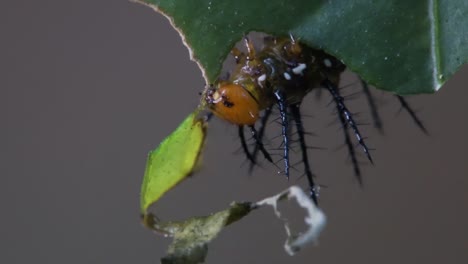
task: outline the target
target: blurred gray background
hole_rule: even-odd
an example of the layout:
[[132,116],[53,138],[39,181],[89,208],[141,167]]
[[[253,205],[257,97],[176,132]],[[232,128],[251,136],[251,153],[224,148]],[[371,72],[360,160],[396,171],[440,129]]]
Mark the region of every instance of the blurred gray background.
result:
[[[143,228],[139,221],[139,192],[147,154],[196,107],[204,82],[196,65],[189,60],[188,52],[166,19],[149,8],[123,0],[41,1],[25,1],[1,0],[0,6],[0,118],[2,125],[0,140],[0,263],[158,263],[170,241]],[[307,139],[310,144],[328,149],[310,151],[312,166],[320,184],[326,185],[321,194],[321,206],[330,219],[318,245],[309,247],[294,257],[289,257],[282,248],[285,236],[281,223],[269,209],[258,211],[224,231],[210,246],[209,263],[468,263],[468,164],[466,154],[468,147],[468,125],[466,114],[468,67],[464,67],[435,95],[414,96],[408,99],[419,112],[431,135],[427,137],[417,129],[405,112],[398,114],[399,106],[395,98],[378,91],[374,92],[380,106],[385,128],[384,136],[368,125],[362,129],[374,151],[375,166],[364,166],[364,188],[358,187],[344,148],[338,149],[343,139],[326,94],[318,101],[311,95],[304,101],[304,113],[313,116],[305,118],[307,130],[318,134]],[[266,164],[248,177],[244,155],[235,154],[239,148],[235,127],[215,119],[210,125],[202,170],[163,198],[155,209],[163,220],[205,214],[225,208],[232,200],[257,200],[278,192],[291,184],[307,184],[294,174],[289,182],[277,175],[274,167]],[[351,103],[352,109],[361,112],[360,120],[371,121],[362,95]],[[349,74],[343,85],[355,83],[356,78]],[[360,91],[358,86],[344,92]]]

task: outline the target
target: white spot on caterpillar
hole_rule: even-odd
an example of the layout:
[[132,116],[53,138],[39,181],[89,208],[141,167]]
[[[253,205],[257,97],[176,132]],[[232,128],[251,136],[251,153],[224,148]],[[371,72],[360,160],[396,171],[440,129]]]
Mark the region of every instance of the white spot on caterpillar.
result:
[[298,75],[302,74],[305,69],[307,68],[306,64],[302,63],[301,63],[296,67],[292,69],[292,70],[294,74]]
[[289,73],[285,72],[283,74],[285,79],[287,80],[291,80],[291,77]]
[[211,101],[215,104],[216,104],[222,101],[222,97],[217,90],[213,95],[212,97],[213,101]]
[[266,80],[266,74],[261,74],[263,75],[259,76],[257,80],[260,82],[262,82]]
[[260,87],[263,87],[263,83],[266,79],[266,74],[263,74],[257,78],[257,82]]
[[324,61],[323,62],[326,67],[332,67],[332,62],[328,59],[324,59]]

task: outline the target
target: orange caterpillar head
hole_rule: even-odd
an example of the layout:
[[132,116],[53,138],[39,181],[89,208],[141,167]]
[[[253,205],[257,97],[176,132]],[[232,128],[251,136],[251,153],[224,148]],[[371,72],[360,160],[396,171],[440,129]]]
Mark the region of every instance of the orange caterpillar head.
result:
[[213,87],[209,87],[205,93],[204,99],[211,111],[220,118],[229,122],[240,126],[247,125],[253,125],[258,120],[260,108],[259,104],[255,98],[245,89],[241,85],[230,83],[220,83],[217,88]]

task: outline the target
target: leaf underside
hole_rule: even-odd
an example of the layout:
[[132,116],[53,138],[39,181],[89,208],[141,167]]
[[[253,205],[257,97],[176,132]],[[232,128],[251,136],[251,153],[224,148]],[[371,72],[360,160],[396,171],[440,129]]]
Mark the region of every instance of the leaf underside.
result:
[[370,84],[378,88],[403,95],[434,92],[468,60],[468,35],[465,31],[468,26],[468,1],[462,0],[443,1],[431,0],[406,1],[402,0],[373,1],[369,0],[342,1],[296,0],[292,1],[274,0],[200,0],[196,1],[178,0],[142,0],[167,16],[182,35],[192,52],[193,59],[198,62],[208,83],[213,83],[219,74],[224,60],[232,47],[246,34],[253,31],[262,32],[277,36],[285,36],[291,34],[310,46],[322,49],[339,58],[352,70],[357,73]]

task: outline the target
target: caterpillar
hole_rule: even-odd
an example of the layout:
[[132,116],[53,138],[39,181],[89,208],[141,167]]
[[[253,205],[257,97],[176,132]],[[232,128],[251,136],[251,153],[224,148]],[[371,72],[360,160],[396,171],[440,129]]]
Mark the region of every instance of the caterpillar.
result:
[[[271,156],[265,148],[263,142],[264,128],[271,114],[274,107],[278,107],[281,122],[282,150],[284,165],[284,174],[289,178],[291,165],[289,160],[291,139],[288,131],[294,120],[300,146],[302,162],[304,166],[304,173],[308,181],[310,196],[314,202],[318,203],[318,188],[314,180],[308,158],[304,129],[302,124],[300,106],[303,99],[308,93],[315,89],[324,89],[328,91],[334,100],[339,118],[345,133],[345,141],[352,160],[355,174],[360,182],[360,171],[354,147],[348,129],[353,132],[356,140],[369,161],[373,163],[370,151],[351,112],[346,105],[338,87],[341,74],[345,71],[346,67],[341,61],[321,50],[312,48],[301,43],[293,37],[275,37],[269,36],[264,38],[264,46],[259,50],[255,50],[253,43],[249,38],[245,37],[244,42],[246,49],[245,53],[236,48],[232,49],[231,53],[235,60],[236,66],[227,79],[218,79],[214,84],[208,85],[202,94],[201,105],[219,118],[237,126],[242,148],[252,166],[256,164],[257,153],[261,152],[267,161],[273,163]],[[255,141],[255,147],[252,152],[248,149],[244,133],[246,127],[250,130],[252,137]],[[401,104],[410,114],[414,113],[402,97],[398,97]],[[413,119],[424,128],[417,117],[412,115]],[[260,122],[261,129],[257,130],[255,125]],[[373,114],[377,110],[372,106]],[[264,114],[260,117],[262,110]]]

